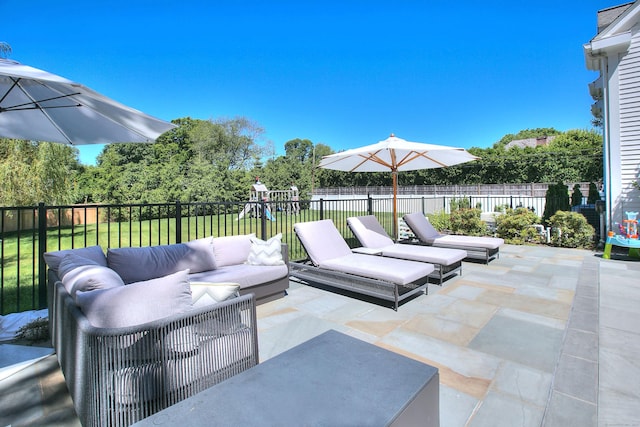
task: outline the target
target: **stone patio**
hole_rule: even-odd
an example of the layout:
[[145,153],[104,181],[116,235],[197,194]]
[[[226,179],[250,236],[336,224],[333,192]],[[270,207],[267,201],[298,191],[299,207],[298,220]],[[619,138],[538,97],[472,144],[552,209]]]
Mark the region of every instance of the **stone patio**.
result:
[[[440,371],[440,417],[442,426],[579,426],[634,425],[640,418],[640,264],[620,255],[611,260],[602,260],[596,252],[538,246],[505,245],[499,258],[489,264],[463,263],[463,274],[445,282],[443,286],[429,285],[429,292],[405,303],[396,312],[387,306],[292,281],[288,297],[258,307],[260,361],[266,360],[329,329],[333,329],[437,367]],[[78,425],[54,355],[20,366],[7,359],[13,350],[3,343],[0,347],[0,367],[0,425]],[[27,348],[22,353],[25,359],[31,359]]]

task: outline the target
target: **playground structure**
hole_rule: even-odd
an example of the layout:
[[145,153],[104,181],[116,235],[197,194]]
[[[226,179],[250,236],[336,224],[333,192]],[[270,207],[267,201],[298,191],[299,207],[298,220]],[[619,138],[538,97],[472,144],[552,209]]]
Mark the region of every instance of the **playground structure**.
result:
[[638,238],[638,222],[637,218],[638,212],[624,212],[627,217],[619,227],[620,235],[615,235],[614,231],[610,231],[606,240],[605,249],[603,256],[604,259],[610,259],[612,246],[617,246],[629,248],[628,256],[632,258],[640,259],[640,241]]
[[292,183],[289,190],[269,190],[264,183],[261,183],[257,177],[255,182],[251,187],[249,199],[238,216],[238,220],[243,218],[246,215],[259,218],[264,214],[266,219],[272,221],[276,220],[273,212],[279,211],[294,215],[300,213],[299,194],[298,188]]

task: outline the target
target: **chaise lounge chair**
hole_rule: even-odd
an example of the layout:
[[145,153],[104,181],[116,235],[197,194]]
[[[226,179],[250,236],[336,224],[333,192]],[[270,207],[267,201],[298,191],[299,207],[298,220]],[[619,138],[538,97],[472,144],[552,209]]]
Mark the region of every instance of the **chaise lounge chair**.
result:
[[357,247],[352,251],[367,253],[389,257],[429,263],[433,264],[435,268],[434,272],[431,276],[439,280],[441,286],[444,279],[455,274],[462,269],[462,260],[468,256],[466,250],[440,248],[424,246],[400,244],[394,243],[374,215],[364,216],[347,218],[347,223],[352,232],[362,245],[363,249]]
[[434,270],[434,265],[419,262],[353,253],[331,220],[322,220],[294,224],[294,231],[308,255],[308,259],[302,262],[290,262],[290,276],[312,283],[317,283],[393,302],[396,312],[400,302],[416,294],[427,291],[428,277]]
[[499,257],[499,247],[504,244],[504,240],[500,238],[468,236],[458,235],[444,235],[439,233],[422,213],[418,212],[416,213],[406,214],[403,218],[408,226],[416,236],[420,244],[443,248],[461,249],[466,250],[469,258],[484,260],[486,263],[495,258]]

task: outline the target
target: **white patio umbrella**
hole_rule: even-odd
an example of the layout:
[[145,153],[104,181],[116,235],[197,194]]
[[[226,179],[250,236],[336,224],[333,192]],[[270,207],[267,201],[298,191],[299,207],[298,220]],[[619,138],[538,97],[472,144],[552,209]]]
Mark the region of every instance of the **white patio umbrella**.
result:
[[176,126],[119,103],[96,92],[89,88],[59,76],[6,59],[0,59],[0,137],[66,143],[73,145],[138,142],[152,142],[160,135]]
[[479,159],[461,148],[406,141],[391,134],[389,138],[374,144],[337,153],[323,157],[318,167],[328,169],[353,172],[392,172],[393,197],[394,235],[397,241],[397,175],[399,171],[404,171],[439,168],[451,166]]

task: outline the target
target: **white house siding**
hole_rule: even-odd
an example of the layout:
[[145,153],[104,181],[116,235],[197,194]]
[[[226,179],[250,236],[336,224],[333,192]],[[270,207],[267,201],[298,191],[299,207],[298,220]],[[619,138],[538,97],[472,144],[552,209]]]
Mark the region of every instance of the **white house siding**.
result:
[[640,172],[640,24],[632,28],[632,37],[628,51],[621,59],[618,67],[619,91],[620,137],[620,190],[612,217],[613,221],[620,222],[623,218],[624,212],[631,211],[640,212],[640,191],[632,185],[638,180]]

